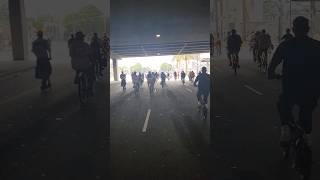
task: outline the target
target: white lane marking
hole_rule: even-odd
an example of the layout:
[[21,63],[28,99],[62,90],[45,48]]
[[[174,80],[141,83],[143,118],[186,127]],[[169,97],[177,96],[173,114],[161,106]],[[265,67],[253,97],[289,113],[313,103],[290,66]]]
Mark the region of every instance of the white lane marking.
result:
[[186,89],[186,90],[192,93],[193,91],[191,89],[187,88]]
[[258,95],[260,95],[260,96],[264,94],[251,87],[247,85],[244,85],[245,87]]
[[151,111],[151,109],[148,109],[147,115],[145,121],[142,131],[144,134],[146,132],[148,124]]

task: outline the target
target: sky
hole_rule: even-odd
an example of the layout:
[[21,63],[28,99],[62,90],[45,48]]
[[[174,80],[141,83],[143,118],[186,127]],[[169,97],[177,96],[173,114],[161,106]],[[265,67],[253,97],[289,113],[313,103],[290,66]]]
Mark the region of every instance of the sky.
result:
[[24,0],[25,4],[26,12],[27,17],[33,17],[50,14],[53,15],[63,16],[72,12],[76,11],[83,6],[84,6],[90,3],[94,5],[99,8],[102,12],[105,12],[106,6],[106,0],[89,0],[91,1],[85,0]]

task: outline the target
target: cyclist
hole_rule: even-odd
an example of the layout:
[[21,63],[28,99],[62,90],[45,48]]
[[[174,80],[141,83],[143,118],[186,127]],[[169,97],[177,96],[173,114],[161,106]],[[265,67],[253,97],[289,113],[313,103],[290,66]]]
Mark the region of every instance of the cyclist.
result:
[[152,74],[151,71],[149,71],[146,77],[147,79],[148,88],[150,86],[152,78]]
[[133,88],[136,88],[136,86],[139,90],[140,84],[140,79],[135,70],[132,75]]
[[250,42],[250,46],[252,50],[253,56],[254,63],[255,62],[257,62],[258,50],[258,41],[261,34],[261,32],[260,31],[256,31],[254,35],[253,34],[252,38]]
[[[194,86],[198,86],[197,98],[198,98],[198,105],[200,108],[201,104],[200,100],[202,95],[203,95],[203,99],[206,106],[207,102],[207,101],[210,91],[210,75],[206,73],[207,71],[206,67],[202,67],[202,70],[196,78],[194,82]],[[198,82],[198,85],[197,84]]]
[[147,80],[149,89],[151,92],[151,87],[155,87],[154,86],[156,79],[155,74],[152,72],[151,74],[150,70],[147,76]]
[[232,29],[231,34],[228,38],[227,41],[228,54],[229,62],[229,66],[232,66],[231,57],[231,55],[234,55],[238,64],[238,68],[240,68],[239,61],[239,56],[240,48],[242,44],[242,40],[240,36],[241,35],[238,35],[235,29]]
[[41,87],[40,87],[42,91],[47,89],[51,87],[50,74],[51,76],[52,71],[52,67],[50,62],[51,58],[51,50],[49,41],[43,38],[43,32],[38,30],[37,34],[38,38],[32,43],[32,51],[35,55],[37,59],[36,64],[36,78],[42,80],[41,85]]
[[167,76],[168,82],[170,79],[170,73],[168,71]]
[[292,37],[293,39],[293,34],[292,36],[291,31],[289,28],[286,30],[286,34],[281,38],[282,41],[286,41],[291,39]]
[[95,70],[98,75],[102,76],[103,74],[102,75],[101,54],[102,43],[101,41],[98,37],[97,33],[94,33],[94,35],[91,41],[90,46],[92,50],[92,55],[95,65]]
[[268,35],[264,29],[261,32],[260,36],[258,38],[258,62],[260,67],[262,64],[262,56],[264,56],[266,61],[268,58],[268,52],[273,49],[273,45],[271,41],[271,36],[269,34]]
[[320,73],[319,69],[320,65],[320,42],[311,38],[308,36],[309,28],[309,20],[301,15],[293,20],[293,30],[295,37],[281,43],[276,50],[274,54],[268,70],[268,78],[273,79],[276,77],[275,72],[276,67],[283,61],[282,74],[282,92],[279,98],[278,105],[278,109],[282,126],[281,127],[281,131],[280,144],[288,144],[290,137],[290,130],[288,123],[293,120],[293,113],[292,115],[293,106],[296,105],[299,107],[299,124],[305,131],[306,135],[305,139],[308,144],[311,145],[310,136],[312,129],[312,114],[317,105],[320,94]]
[[174,75],[174,79],[177,80],[177,72],[175,70]]
[[165,81],[167,77],[164,72],[161,72],[161,76],[160,74],[161,78],[161,85],[165,85]]
[[89,44],[84,41],[84,39],[85,35],[80,31],[78,32],[77,32],[75,36],[75,40],[71,43],[70,48],[70,52],[72,68],[76,71],[76,76],[74,81],[76,85],[77,84],[79,83],[79,74],[82,72],[87,73],[89,81],[89,92],[92,96],[93,94],[93,90],[94,72],[94,68],[91,56],[91,50]]
[[125,75],[123,71],[122,70],[120,77],[121,81],[121,85],[125,90],[126,88],[126,73]]
[[181,75],[181,79],[184,85],[186,74],[183,70],[180,75]]
[[70,50],[70,45],[71,45],[75,38],[74,39],[74,34],[71,34],[70,39],[68,41],[68,47]]
[[107,62],[109,58],[108,56],[110,48],[109,45],[109,39],[105,33],[104,36],[102,40],[102,47],[101,45],[102,51],[102,57],[101,59],[102,63],[101,61],[102,67],[102,71],[106,66],[107,68]]

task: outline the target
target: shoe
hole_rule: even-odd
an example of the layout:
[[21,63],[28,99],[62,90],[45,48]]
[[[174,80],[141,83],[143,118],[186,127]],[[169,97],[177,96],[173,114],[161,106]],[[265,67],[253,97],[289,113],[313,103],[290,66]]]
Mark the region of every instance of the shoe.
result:
[[290,141],[291,135],[290,131],[290,127],[287,125],[282,125],[281,128],[280,143],[281,146],[288,146]]

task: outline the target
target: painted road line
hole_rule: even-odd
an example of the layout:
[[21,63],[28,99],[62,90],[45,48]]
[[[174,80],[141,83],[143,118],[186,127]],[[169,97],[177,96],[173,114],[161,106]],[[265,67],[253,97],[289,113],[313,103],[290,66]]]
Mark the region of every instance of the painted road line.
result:
[[191,89],[187,88],[186,89],[186,90],[192,93],[193,91]]
[[261,96],[262,95],[264,94],[251,87],[247,85],[245,85],[245,87],[256,94]]
[[144,134],[146,132],[148,124],[151,111],[151,109],[148,109],[147,116],[146,117],[142,131]]

